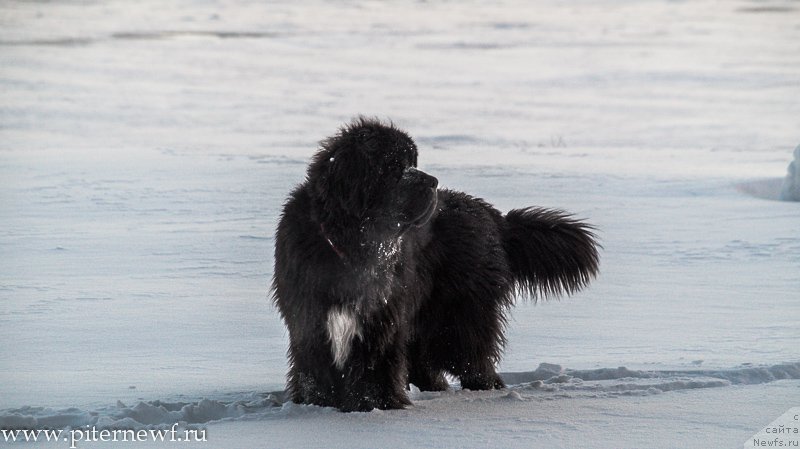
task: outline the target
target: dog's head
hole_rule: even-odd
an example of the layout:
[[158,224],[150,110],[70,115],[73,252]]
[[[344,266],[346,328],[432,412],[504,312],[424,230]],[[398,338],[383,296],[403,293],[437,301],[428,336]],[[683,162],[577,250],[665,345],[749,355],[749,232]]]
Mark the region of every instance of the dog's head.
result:
[[309,166],[307,176],[307,187],[314,204],[316,219],[323,223],[365,223],[374,229],[399,233],[413,226],[421,226],[429,220],[435,211],[437,198],[436,189],[438,183],[437,179],[417,169],[417,147],[409,135],[390,124],[385,124],[377,120],[361,118],[341,129],[339,133],[321,142],[321,147]]

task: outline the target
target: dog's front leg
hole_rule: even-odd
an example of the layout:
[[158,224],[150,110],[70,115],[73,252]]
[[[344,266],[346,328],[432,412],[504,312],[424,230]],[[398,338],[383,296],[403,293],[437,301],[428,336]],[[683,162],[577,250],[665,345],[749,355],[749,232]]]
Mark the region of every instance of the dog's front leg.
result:
[[369,411],[375,409],[399,409],[411,404],[405,390],[408,373],[405,350],[406,342],[403,334],[396,331],[387,335],[386,329],[382,327],[378,329],[364,329],[362,338],[354,342],[350,359],[343,373],[345,381],[340,410],[345,411]]

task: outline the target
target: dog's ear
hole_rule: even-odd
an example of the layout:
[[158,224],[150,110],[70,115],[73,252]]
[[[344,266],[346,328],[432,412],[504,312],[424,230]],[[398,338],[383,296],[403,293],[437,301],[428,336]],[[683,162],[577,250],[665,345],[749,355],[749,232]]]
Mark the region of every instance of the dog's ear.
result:
[[[315,219],[326,221],[343,216],[361,216],[368,206],[368,193],[363,186],[369,186],[371,181],[366,168],[369,162],[361,147],[369,144],[369,139],[373,138],[367,129],[347,133],[343,132],[323,140],[318,151],[313,157],[307,172],[308,191],[314,201],[313,212]],[[362,144],[361,131],[365,131]]]

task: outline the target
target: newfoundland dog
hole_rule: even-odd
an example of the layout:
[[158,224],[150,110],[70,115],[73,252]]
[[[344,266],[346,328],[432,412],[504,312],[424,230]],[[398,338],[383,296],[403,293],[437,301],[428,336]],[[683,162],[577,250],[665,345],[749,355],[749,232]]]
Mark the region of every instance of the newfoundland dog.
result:
[[290,333],[288,386],[293,402],[336,407],[344,411],[402,408],[410,403],[405,389],[412,383],[422,390],[447,390],[446,373],[458,378],[463,388],[479,391],[505,387],[495,370],[505,343],[506,314],[517,292],[539,297],[573,292],[585,286],[598,272],[598,252],[592,227],[563,212],[533,207],[513,210],[504,215],[483,200],[455,190],[437,189],[438,179],[417,169],[417,146],[407,134],[392,125],[361,117],[324,141],[310,163],[305,181],[293,190],[285,204],[277,229],[273,286],[274,300]]

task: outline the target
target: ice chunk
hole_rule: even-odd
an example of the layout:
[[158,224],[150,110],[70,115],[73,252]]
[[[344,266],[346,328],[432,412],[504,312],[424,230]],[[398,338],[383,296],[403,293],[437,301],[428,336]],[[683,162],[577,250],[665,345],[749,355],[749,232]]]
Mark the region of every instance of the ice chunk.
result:
[[793,154],[794,160],[788,165],[788,171],[781,190],[781,200],[788,201],[800,201],[800,144],[795,149]]

